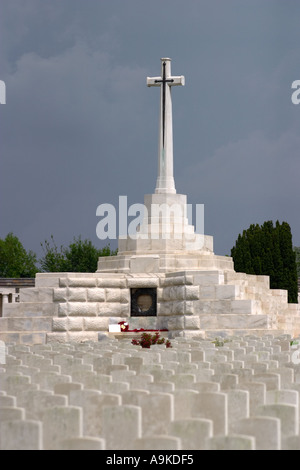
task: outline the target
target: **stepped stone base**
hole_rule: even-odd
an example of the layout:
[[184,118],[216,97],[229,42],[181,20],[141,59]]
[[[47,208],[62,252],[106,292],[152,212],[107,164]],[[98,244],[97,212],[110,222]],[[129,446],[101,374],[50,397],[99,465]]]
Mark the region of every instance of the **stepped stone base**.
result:
[[[194,269],[152,273],[127,272],[67,273],[36,274],[36,287],[20,290],[20,303],[7,304],[0,322],[0,339],[6,342],[29,343],[98,341],[98,335],[109,335],[109,325],[125,320],[129,322],[130,329],[168,329],[167,337],[206,338],[251,334],[262,336],[269,333],[273,335],[289,334],[294,337],[300,335],[300,310],[298,304],[287,304],[287,291],[269,289],[269,278],[265,276],[257,276],[234,272],[231,259],[208,254],[206,259],[211,259],[211,269]],[[131,316],[131,289],[152,288],[156,290],[157,302],[157,315],[149,317],[139,316]],[[231,269],[214,268],[223,264]]]

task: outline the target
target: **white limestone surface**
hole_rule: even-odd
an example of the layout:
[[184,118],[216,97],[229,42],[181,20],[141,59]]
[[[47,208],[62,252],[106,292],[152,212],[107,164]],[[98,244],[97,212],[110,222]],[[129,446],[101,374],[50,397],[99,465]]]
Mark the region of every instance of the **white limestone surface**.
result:
[[280,337],[246,335],[233,337],[225,343],[220,337],[216,340],[179,338],[172,340],[172,349],[158,348],[145,350],[132,345],[130,340],[105,339],[99,342],[71,343],[52,343],[47,345],[23,346],[9,343],[6,363],[0,369],[0,450],[138,450],[142,449],[205,450],[286,450],[298,448],[300,443],[299,422],[300,411],[299,404],[300,382],[299,366],[295,358],[290,336],[284,334]]

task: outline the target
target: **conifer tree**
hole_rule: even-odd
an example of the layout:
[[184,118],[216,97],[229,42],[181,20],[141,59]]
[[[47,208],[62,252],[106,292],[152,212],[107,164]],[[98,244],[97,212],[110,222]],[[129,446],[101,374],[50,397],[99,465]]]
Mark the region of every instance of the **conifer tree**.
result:
[[298,277],[297,272],[296,255],[292,243],[292,233],[289,225],[286,221],[281,224],[277,220],[275,226],[272,221],[265,221],[262,226],[252,224],[249,228],[239,235],[235,245],[230,252],[233,259],[236,272],[244,272],[248,274],[265,275],[270,276],[270,287],[274,289],[283,289],[288,291],[288,301],[294,303],[298,303]]

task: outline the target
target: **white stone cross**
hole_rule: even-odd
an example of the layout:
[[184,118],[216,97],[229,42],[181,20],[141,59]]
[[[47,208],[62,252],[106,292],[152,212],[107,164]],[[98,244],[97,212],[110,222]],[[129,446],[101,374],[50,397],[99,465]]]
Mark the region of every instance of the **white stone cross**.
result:
[[176,193],[173,171],[173,140],[171,87],[185,84],[185,80],[184,76],[171,76],[171,59],[167,58],[161,58],[162,70],[161,77],[147,77],[147,86],[161,86],[160,113],[159,138],[158,169],[158,175],[155,193],[174,194]]

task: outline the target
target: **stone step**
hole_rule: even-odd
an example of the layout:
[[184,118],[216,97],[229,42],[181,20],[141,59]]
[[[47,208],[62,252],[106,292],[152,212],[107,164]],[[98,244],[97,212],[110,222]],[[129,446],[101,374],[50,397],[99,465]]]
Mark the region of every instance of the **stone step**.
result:
[[275,337],[280,336],[286,333],[285,329],[262,329],[258,328],[253,331],[253,329],[225,329],[207,329],[205,332],[205,337],[208,339],[214,339],[217,337],[226,338],[244,336],[251,335],[255,334],[255,336],[262,337],[269,335],[273,335]]
[[196,301],[194,307],[194,312],[196,315],[203,314],[217,314],[221,315],[225,313],[228,314],[236,314],[259,315],[263,313],[261,306],[261,302],[257,300],[246,299],[238,300],[240,299],[229,300],[231,299],[215,300],[205,300]]
[[40,316],[38,317],[45,316],[56,316],[58,311],[58,305],[54,303],[46,302],[24,302],[20,303],[15,303],[5,304],[5,306],[3,314],[3,318],[10,317],[33,317]]
[[53,302],[53,288],[49,287],[50,288],[40,288],[34,287],[36,288],[32,288],[20,289],[20,302],[24,302],[45,303],[43,302],[49,303]]
[[45,344],[46,342],[46,332],[8,332],[0,331],[0,340],[5,342],[7,344],[13,343],[20,344],[26,344],[30,345],[37,344]]
[[249,274],[236,272],[232,271],[229,271],[225,273],[225,283],[228,284],[234,284],[248,286],[252,286],[256,287],[260,286],[269,289],[270,285],[270,280],[269,276],[251,275]]
[[207,331],[212,330],[220,330],[218,329],[227,330],[227,329],[240,331],[245,329],[250,330],[263,329],[267,330],[269,326],[269,317],[266,315],[238,314],[199,314],[200,322],[200,329]]
[[48,317],[44,316],[45,317],[35,317],[29,318],[20,317],[0,318],[0,332],[20,332],[51,331],[52,327],[52,317]]

